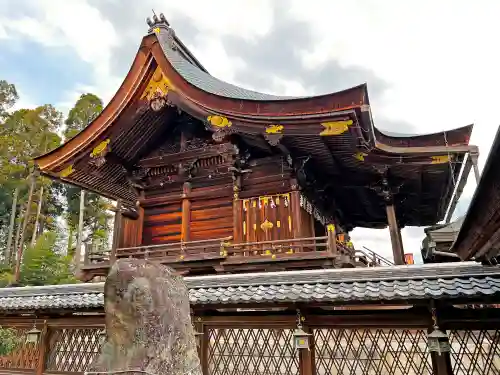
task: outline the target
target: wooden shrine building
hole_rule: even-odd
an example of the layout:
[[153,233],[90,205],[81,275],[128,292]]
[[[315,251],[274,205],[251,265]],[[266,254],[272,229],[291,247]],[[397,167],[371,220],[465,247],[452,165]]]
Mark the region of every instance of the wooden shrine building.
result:
[[373,254],[360,254],[353,249],[348,234],[354,227],[383,228],[389,225],[395,264],[405,264],[400,229],[405,226],[429,226],[440,221],[452,210],[461,192],[457,187],[467,176],[478,149],[468,144],[473,125],[434,134],[407,136],[385,134],[374,125],[366,84],[329,94],[309,97],[283,97],[254,92],[221,81],[210,74],[177,37],[164,16],[149,20],[149,32],[143,39],[130,69],[118,91],[103,111],[80,133],[58,148],[36,159],[36,165],[42,174],[119,201],[112,249],[89,249],[82,271],[86,280],[105,275],[113,259],[127,257],[152,257],[190,275],[213,273],[381,265],[381,260]]
[[[477,148],[468,144],[472,126],[428,135],[398,136],[378,131],[373,122],[366,84],[316,97],[281,97],[254,92],[222,82],[210,75],[176,36],[163,15],[148,21],[150,28],[121,87],[106,108],[82,132],[57,149],[35,160],[40,173],[118,201],[112,249],[87,249],[81,275],[85,281],[105,275],[116,258],[148,258],[171,266],[185,274],[203,375],[496,375],[500,373],[500,292],[500,266],[465,262],[405,266],[400,229],[405,226],[431,226],[450,219],[471,168],[476,166]],[[74,375],[85,373],[100,351],[102,334],[105,330],[103,282],[68,285],[0,289],[0,329],[13,331],[20,344],[0,358],[0,374]],[[375,255],[354,250],[348,235],[354,227],[381,228],[389,226],[395,265]],[[456,245],[463,249],[477,233],[473,218],[464,220]],[[295,328],[307,333],[307,345],[293,347]],[[479,191],[492,196],[484,176]]]

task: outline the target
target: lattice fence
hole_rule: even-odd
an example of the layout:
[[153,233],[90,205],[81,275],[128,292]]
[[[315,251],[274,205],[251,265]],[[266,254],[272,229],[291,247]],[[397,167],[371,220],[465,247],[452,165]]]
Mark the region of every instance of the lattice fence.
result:
[[5,356],[0,356],[0,368],[29,369],[35,369],[37,366],[39,358],[39,345],[31,343],[26,343],[26,334],[31,328],[6,327],[2,329],[12,329],[12,330],[17,338],[17,348],[9,354]]
[[287,329],[209,329],[209,347],[208,358],[210,375],[290,375],[299,374],[299,363],[298,354],[293,347],[292,338],[293,330]]
[[427,332],[422,330],[399,330],[393,329],[389,330],[347,329],[318,329],[314,331],[316,375],[429,375],[433,374],[431,358],[427,350]]
[[484,331],[452,331],[449,333],[451,348],[451,360],[454,375],[496,375],[500,374],[500,331],[496,330]]
[[86,370],[98,356],[100,352],[100,333],[103,329],[95,328],[80,328],[78,329],[63,329],[53,330],[50,337],[49,352],[47,362],[47,371],[76,372],[82,372]]

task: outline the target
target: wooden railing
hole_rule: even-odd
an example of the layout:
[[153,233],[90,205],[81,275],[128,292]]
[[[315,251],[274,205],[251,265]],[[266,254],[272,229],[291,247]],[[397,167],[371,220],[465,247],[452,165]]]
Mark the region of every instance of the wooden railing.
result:
[[368,248],[364,247],[363,250],[355,250],[355,258],[356,262],[363,263],[368,267],[392,266],[395,264],[386,258],[381,256]]
[[[142,246],[123,248],[117,248],[114,255],[115,259],[126,258],[153,259],[160,259],[166,261],[172,261],[181,260],[188,261],[193,258],[203,260],[199,258],[207,258],[220,257],[224,244],[232,239],[232,237],[225,238],[164,244]],[[112,250],[93,249],[89,246],[86,250],[85,263],[87,265],[100,263],[111,262],[113,257]]]
[[231,243],[232,237],[228,237],[216,239],[143,246],[116,249],[114,253],[110,250],[93,249],[87,246],[84,266],[91,266],[110,265],[116,259],[129,258],[150,259],[157,260],[164,264],[172,263],[209,260],[219,259],[226,262],[239,262],[243,260],[247,262],[260,262],[268,260],[305,259],[318,259],[323,257],[345,261],[353,261],[355,256],[355,251],[340,242],[332,242],[330,236],[254,242],[248,243]]

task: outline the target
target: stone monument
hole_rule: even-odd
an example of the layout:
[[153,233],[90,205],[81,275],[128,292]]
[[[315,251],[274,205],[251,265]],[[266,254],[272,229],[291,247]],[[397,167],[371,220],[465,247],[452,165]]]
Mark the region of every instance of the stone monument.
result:
[[176,274],[172,269],[146,260],[118,260],[111,269],[105,283],[105,305],[107,338],[100,355],[86,374],[127,374],[138,373],[154,375],[202,375],[193,328],[191,322],[188,290],[181,276]]

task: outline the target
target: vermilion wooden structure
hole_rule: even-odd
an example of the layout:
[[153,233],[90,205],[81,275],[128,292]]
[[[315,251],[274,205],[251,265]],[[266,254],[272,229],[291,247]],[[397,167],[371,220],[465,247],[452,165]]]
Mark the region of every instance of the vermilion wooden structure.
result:
[[41,174],[99,193],[118,202],[114,244],[111,250],[88,251],[82,274],[85,280],[105,275],[113,260],[120,257],[153,257],[188,274],[377,265],[387,262],[373,254],[354,252],[347,233],[355,227],[383,228],[389,225],[395,264],[405,264],[400,229],[406,225],[419,226],[436,224],[452,210],[461,192],[457,187],[467,176],[471,167],[470,154],[477,154],[477,148],[468,144],[473,125],[430,135],[389,135],[374,126],[366,84],[335,93],[311,97],[283,97],[254,92],[221,81],[211,76],[177,37],[164,17],[160,16],[151,21],[148,35],[143,38],[131,68],[120,88],[105,109],[79,134],[51,152],[35,159]]

